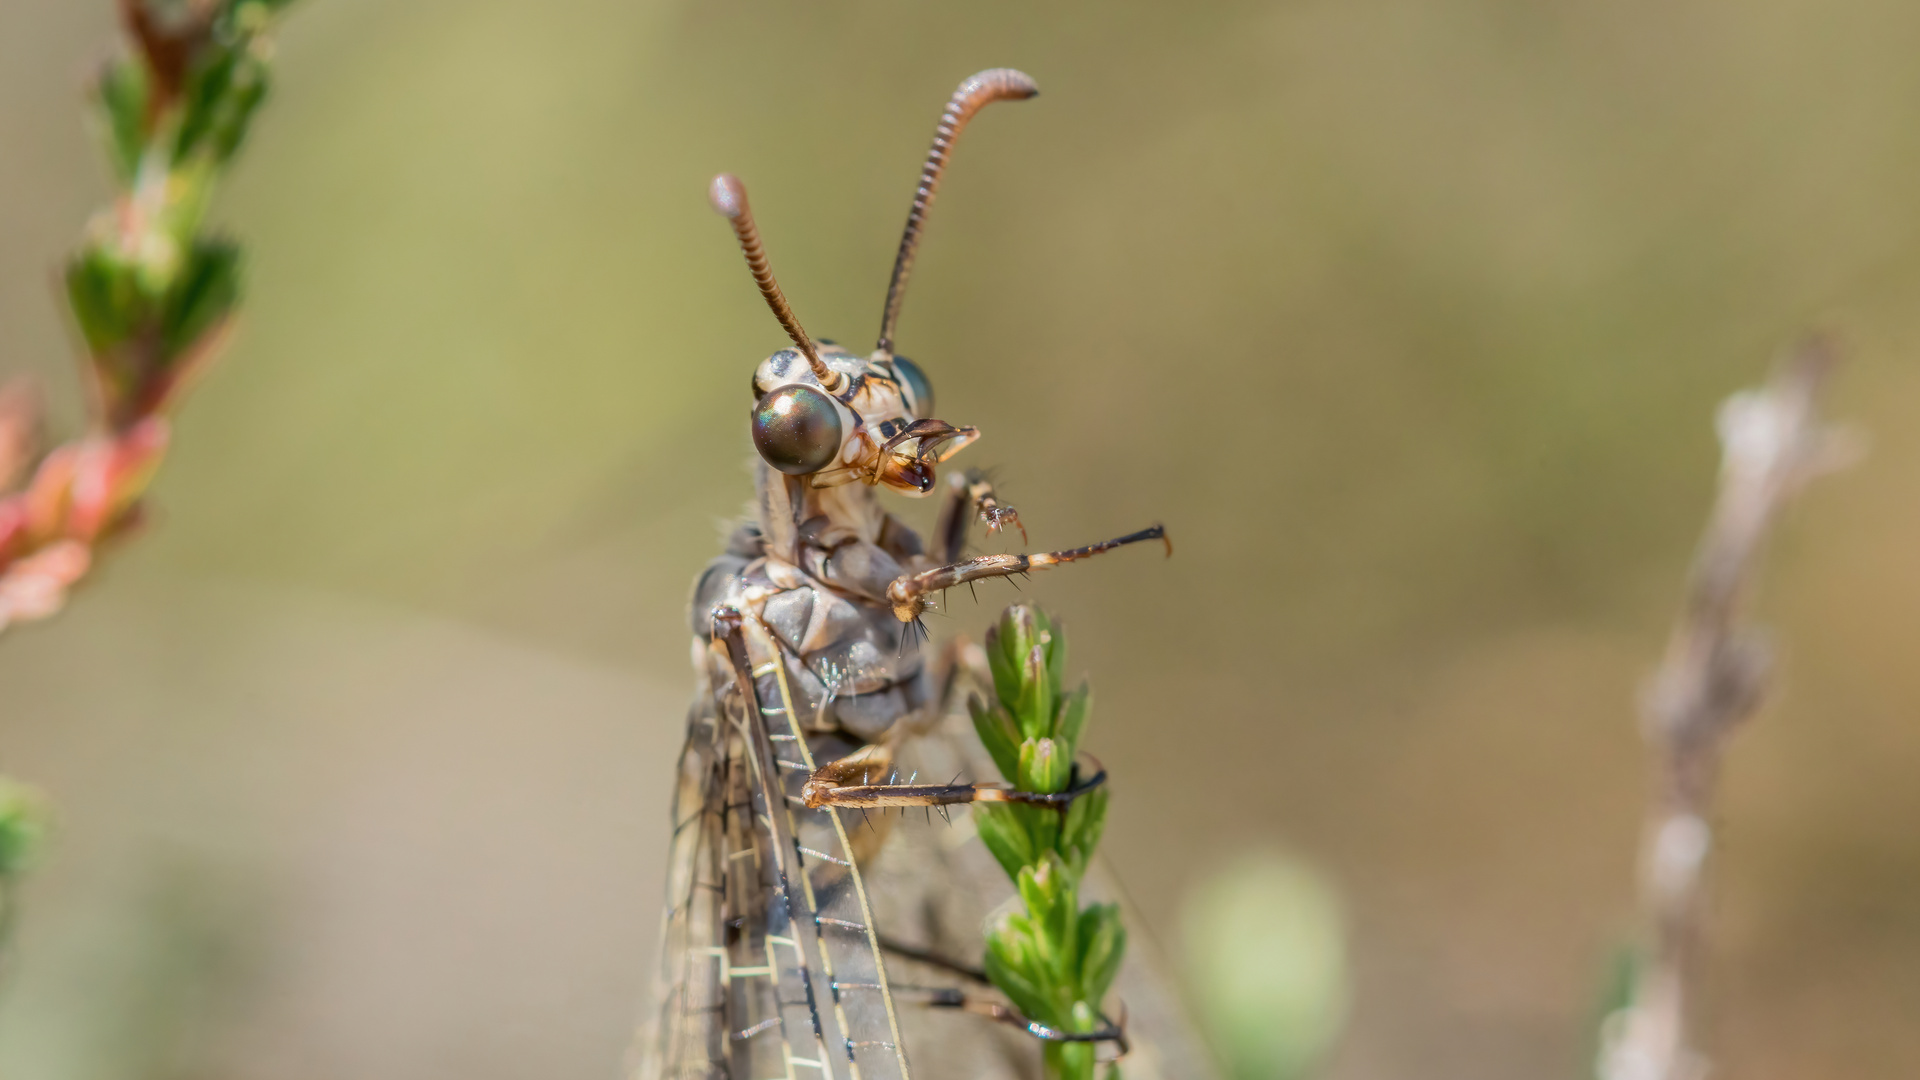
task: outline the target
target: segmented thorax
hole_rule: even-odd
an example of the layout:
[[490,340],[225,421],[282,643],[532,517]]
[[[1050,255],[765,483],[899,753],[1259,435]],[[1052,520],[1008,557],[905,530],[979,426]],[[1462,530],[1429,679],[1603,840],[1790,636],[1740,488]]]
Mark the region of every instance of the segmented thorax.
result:
[[[718,606],[734,607],[759,619],[779,649],[799,725],[815,733],[842,733],[855,743],[877,743],[901,718],[922,712],[932,700],[933,689],[918,643],[907,638],[912,631],[895,617],[883,599],[886,585],[903,572],[901,541],[908,541],[917,555],[918,539],[891,519],[878,542],[836,533],[822,516],[803,525],[798,562],[770,555],[759,531],[749,526],[737,531],[726,553],[712,561],[696,585],[691,607],[696,663],[723,697],[732,691],[732,676],[723,656],[709,645],[711,613]],[[761,700],[774,703],[783,699],[776,674],[757,675]]]

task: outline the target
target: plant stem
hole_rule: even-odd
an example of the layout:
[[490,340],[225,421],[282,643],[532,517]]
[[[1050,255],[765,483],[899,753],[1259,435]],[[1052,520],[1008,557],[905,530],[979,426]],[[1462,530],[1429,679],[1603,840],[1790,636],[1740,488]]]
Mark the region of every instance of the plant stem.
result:
[[1717,500],[1692,568],[1687,594],[1662,662],[1642,700],[1642,719],[1656,774],[1641,850],[1641,907],[1650,935],[1636,973],[1630,1004],[1610,1019],[1598,1069],[1604,1080],[1700,1080],[1708,1062],[1695,1045],[1691,1028],[1697,1007],[1692,970],[1704,931],[1703,874],[1712,843],[1711,813],[1716,782],[1728,737],[1761,703],[1772,655],[1763,634],[1737,619],[1756,555],[1780,506],[1809,479],[1845,462],[1847,443],[1817,422],[1817,395],[1834,360],[1831,346],[1815,339],[1798,348],[1761,389],[1736,394],[1721,406],[1717,424],[1723,452]]

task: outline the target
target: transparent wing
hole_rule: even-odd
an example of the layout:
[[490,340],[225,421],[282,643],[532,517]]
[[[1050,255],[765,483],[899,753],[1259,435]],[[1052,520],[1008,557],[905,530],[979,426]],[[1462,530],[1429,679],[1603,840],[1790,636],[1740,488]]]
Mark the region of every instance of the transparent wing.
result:
[[854,1080],[906,1080],[910,1075],[872,909],[844,813],[828,808],[808,809],[799,792],[817,762],[794,717],[795,699],[773,636],[754,623],[755,683],[763,688],[761,711],[780,809],[774,816],[776,844],[792,853],[784,886],[785,903],[774,905],[768,933],[791,937],[819,971],[812,985],[816,1027],[823,1033],[828,1060],[821,1072]]
[[747,801],[738,749],[716,717],[716,704],[709,694],[700,694],[689,710],[687,739],[679,760],[667,878],[667,891],[656,977],[657,1014],[640,1039],[637,1075],[642,1080],[728,1080],[728,974],[733,961],[725,935],[730,895],[739,892],[739,882],[730,882],[727,852],[741,845],[742,808]]
[[791,720],[792,701],[770,637],[749,620],[744,632],[715,645],[715,660],[741,673],[722,693],[695,704],[682,757],[661,954],[660,1011],[639,1072],[644,1079],[767,1080],[817,1077],[832,1080],[907,1080],[908,1072],[863,887],[845,830],[833,812],[806,809],[797,795],[812,766],[809,749]]

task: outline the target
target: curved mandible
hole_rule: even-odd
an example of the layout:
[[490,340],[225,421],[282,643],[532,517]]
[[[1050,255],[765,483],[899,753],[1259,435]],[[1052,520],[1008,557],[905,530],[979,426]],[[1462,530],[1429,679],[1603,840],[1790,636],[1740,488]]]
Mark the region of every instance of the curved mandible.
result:
[[980,71],[962,82],[949,101],[940,118],[930,150],[922,168],[916,192],[897,253],[886,298],[877,350],[891,355],[895,327],[926,214],[933,201],[954,142],[973,116],[984,106],[997,100],[1023,100],[1038,95],[1037,83],[1025,73],[1008,67]]

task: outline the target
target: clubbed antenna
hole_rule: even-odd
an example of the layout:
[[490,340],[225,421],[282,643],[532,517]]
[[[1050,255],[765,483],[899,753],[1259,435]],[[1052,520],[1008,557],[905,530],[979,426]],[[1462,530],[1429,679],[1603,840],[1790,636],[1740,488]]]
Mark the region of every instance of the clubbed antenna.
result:
[[806,358],[816,379],[830,394],[841,390],[842,377],[825,364],[808,334],[801,325],[775,279],[751,213],[744,187],[737,177],[724,173],[715,177],[710,186],[709,199],[714,208],[730,221],[754,279],[774,315]]
[[922,171],[900,244],[888,289],[877,350],[891,355],[896,323],[925,217],[932,203],[954,142],[973,116],[986,105],[997,100],[1022,100],[1038,95],[1038,86],[1029,75],[1011,68],[996,68],[975,73],[960,84],[943,112]]

